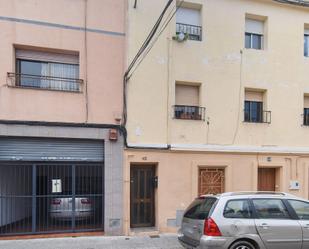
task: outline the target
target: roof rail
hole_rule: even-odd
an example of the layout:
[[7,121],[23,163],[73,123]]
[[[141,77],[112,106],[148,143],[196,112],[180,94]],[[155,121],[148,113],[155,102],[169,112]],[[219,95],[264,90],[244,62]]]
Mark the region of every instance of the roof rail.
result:
[[287,193],[281,192],[265,191],[240,191],[238,192],[230,192],[224,193],[220,196],[228,196],[245,195],[271,195],[288,196],[293,196]]

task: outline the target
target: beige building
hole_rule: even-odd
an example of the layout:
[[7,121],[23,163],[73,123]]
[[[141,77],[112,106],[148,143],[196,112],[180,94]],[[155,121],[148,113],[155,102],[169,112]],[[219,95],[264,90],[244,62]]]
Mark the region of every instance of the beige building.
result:
[[114,235],[123,233],[123,187],[122,174],[123,136],[119,133],[122,110],[122,93],[125,53],[126,1],[101,0],[0,0],[0,193],[0,236],[25,234],[103,231],[107,234]]
[[[164,20],[170,18],[177,7],[177,12],[155,43],[153,47],[134,72],[128,83],[127,97],[128,107],[128,144],[133,147],[125,149],[124,161],[125,181],[125,233],[134,233],[136,227],[152,227],[154,231],[176,231],[184,209],[199,194],[229,191],[263,190],[288,192],[305,198],[309,198],[309,73],[309,9],[304,1],[302,5],[296,4],[302,1],[245,0],[180,0],[174,2],[167,13]],[[130,0],[128,8],[128,60],[131,61],[167,3],[167,0],[145,1]]]

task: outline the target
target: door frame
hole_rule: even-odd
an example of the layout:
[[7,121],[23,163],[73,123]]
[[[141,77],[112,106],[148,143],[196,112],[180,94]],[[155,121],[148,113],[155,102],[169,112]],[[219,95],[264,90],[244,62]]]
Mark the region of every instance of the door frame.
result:
[[132,206],[132,197],[131,180],[132,172],[133,168],[150,169],[152,169],[153,173],[154,176],[157,177],[157,164],[151,163],[131,163],[130,166],[130,178],[129,176],[130,181],[129,202],[130,202],[129,207],[129,220],[130,228],[141,228],[154,227],[156,226],[157,218],[156,212],[157,200],[157,192],[155,187],[153,187],[152,192],[153,190],[152,197],[152,204],[153,212],[151,224],[150,226],[144,225],[132,225],[132,211],[133,213]]

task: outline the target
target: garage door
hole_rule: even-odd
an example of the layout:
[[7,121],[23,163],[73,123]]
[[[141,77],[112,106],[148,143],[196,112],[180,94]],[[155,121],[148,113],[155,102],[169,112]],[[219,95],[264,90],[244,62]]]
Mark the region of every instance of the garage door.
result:
[[[14,138],[6,140],[9,146],[5,147],[3,141],[0,142],[0,183],[0,235],[22,234],[89,231],[103,230],[104,221],[103,217],[104,197],[103,193],[104,179],[103,175],[104,169],[103,158],[104,150],[102,141],[80,140],[57,140],[43,139],[40,148],[38,139],[31,139],[23,140]],[[17,149],[13,150],[15,144]]]
[[102,162],[104,159],[104,145],[103,141],[99,140],[64,139],[36,138],[22,138],[0,137],[0,160],[3,161],[74,161],[81,161]]

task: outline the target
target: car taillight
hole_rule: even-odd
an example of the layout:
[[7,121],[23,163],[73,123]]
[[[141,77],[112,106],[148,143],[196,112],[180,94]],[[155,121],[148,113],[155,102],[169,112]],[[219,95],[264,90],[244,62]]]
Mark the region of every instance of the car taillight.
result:
[[81,203],[84,204],[91,204],[91,203],[90,199],[81,199]]
[[220,232],[219,228],[215,222],[212,218],[209,218],[205,220],[204,227],[204,235],[211,236],[222,236],[221,232]]
[[61,200],[57,199],[53,199],[55,200],[52,200],[52,204],[55,205],[60,205],[61,204]]

